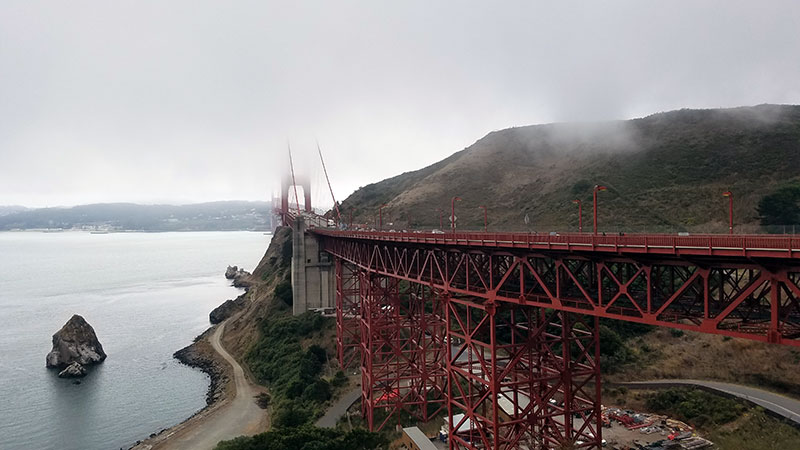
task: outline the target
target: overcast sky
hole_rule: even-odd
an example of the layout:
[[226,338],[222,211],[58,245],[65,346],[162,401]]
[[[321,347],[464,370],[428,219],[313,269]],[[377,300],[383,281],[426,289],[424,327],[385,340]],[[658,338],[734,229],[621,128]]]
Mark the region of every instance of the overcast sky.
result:
[[322,145],[335,194],[341,199],[360,186],[433,163],[469,145],[492,130],[537,123],[631,118],[683,107],[717,107],[774,103],[800,103],[800,1],[502,1],[319,1],[61,1],[3,0],[0,4],[0,205],[54,206],[106,201],[164,202],[175,203],[230,199],[266,199],[278,186],[289,140],[296,155],[295,166],[311,176],[314,196],[331,205],[316,153],[315,138]]

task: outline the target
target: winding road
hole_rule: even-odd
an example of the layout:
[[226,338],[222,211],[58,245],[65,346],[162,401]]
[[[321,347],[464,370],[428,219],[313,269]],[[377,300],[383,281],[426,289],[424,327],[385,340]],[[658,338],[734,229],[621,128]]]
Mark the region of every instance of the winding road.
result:
[[177,430],[162,443],[156,445],[153,449],[164,450],[212,450],[219,441],[230,439],[243,435],[252,435],[266,430],[267,417],[265,411],[258,407],[253,398],[262,391],[248,380],[241,365],[226,351],[221,342],[221,338],[227,320],[220,324],[210,338],[211,346],[233,367],[233,376],[235,387],[235,392],[231,392],[232,398],[216,410],[204,417],[199,417],[186,423],[185,427]]
[[778,394],[751,387],[734,384],[712,381],[684,379],[670,379],[650,381],[617,383],[615,385],[641,389],[691,386],[709,389],[730,396],[736,397],[762,407],[766,410],[783,417],[795,423],[800,424],[800,401]]

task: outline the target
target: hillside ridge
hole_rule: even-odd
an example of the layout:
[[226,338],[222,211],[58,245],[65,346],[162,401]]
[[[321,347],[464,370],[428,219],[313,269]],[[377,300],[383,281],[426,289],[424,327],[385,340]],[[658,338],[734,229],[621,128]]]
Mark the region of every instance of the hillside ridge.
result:
[[[472,145],[432,165],[365,186],[342,202],[341,211],[354,210],[354,222],[372,225],[379,206],[385,202],[384,223],[396,229],[438,227],[440,208],[446,225],[452,196],[462,197],[456,208],[461,229],[480,229],[484,223],[480,205],[488,205],[490,229],[544,231],[577,231],[578,219],[574,198],[582,200],[584,232],[591,227],[591,195],[594,184],[606,185],[609,191],[599,194],[601,231],[720,232],[727,231],[727,204],[720,194],[733,191],[737,232],[759,232],[758,202],[765,196],[800,179],[800,105],[763,105],[722,109],[686,109],[652,114],[638,119],[595,122],[541,124],[492,131]],[[529,215],[530,225],[524,225],[524,215]]]

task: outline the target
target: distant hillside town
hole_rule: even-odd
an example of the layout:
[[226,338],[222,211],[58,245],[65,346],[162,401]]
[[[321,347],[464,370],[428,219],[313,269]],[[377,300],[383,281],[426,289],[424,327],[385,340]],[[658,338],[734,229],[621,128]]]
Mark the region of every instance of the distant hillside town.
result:
[[113,203],[33,209],[16,206],[0,206],[0,231],[27,230],[60,231],[65,230],[79,230],[95,232],[135,231],[272,231],[272,209],[271,202],[220,201],[215,202],[181,205],[144,205],[128,203]]

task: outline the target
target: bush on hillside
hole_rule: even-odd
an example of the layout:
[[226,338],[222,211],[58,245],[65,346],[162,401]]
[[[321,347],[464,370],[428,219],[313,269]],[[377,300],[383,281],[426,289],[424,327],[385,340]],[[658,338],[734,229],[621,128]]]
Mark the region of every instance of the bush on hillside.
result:
[[699,427],[711,427],[726,424],[738,418],[747,410],[745,406],[733,400],[698,389],[675,389],[664,390],[651,395],[647,399],[646,403],[648,410],[669,415]]
[[764,196],[760,201],[757,208],[762,226],[781,225],[800,225],[800,182],[792,185],[784,187],[769,195]]
[[261,336],[247,354],[246,359],[250,368],[255,376],[260,382],[269,386],[272,396],[272,403],[276,405],[273,423],[276,427],[297,427],[308,423],[320,413],[322,404],[331,398],[332,389],[329,383],[322,378],[322,371],[328,357],[324,348],[314,344],[304,350],[302,342],[329,325],[329,320],[313,312],[308,312],[299,316],[278,315],[267,318],[261,324]]
[[388,448],[388,439],[381,434],[369,432],[362,429],[357,429],[347,432],[336,429],[320,428],[308,426],[284,429],[277,431],[271,431],[248,437],[243,436],[232,440],[220,442],[214,450],[371,450]]

